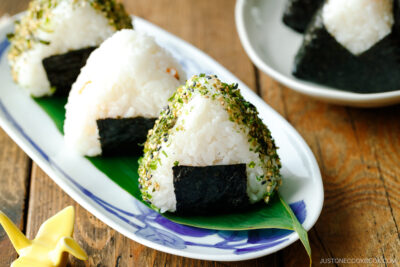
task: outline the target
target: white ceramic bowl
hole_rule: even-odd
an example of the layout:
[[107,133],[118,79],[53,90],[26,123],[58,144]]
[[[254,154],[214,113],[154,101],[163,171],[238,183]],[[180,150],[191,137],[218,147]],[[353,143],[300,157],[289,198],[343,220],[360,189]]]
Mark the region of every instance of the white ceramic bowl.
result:
[[286,1],[280,0],[237,0],[235,13],[237,30],[243,46],[248,55],[255,65],[268,75],[290,88],[298,92],[312,97],[321,100],[337,104],[361,107],[374,107],[390,105],[400,102],[400,90],[389,92],[363,94],[348,92],[297,79],[291,73],[294,58],[302,42],[303,35],[296,32],[282,23],[282,18]]

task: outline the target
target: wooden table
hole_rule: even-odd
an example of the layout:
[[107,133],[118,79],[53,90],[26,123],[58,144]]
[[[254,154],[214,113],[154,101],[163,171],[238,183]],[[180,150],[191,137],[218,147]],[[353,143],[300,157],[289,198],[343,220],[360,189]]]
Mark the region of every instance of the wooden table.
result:
[[[313,264],[317,265],[331,258],[336,258],[338,262],[329,265],[341,266],[340,259],[356,262],[370,261],[372,267],[374,261],[400,261],[400,106],[376,109],[359,109],[325,104],[294,92],[271,79],[256,68],[245,54],[237,36],[234,19],[235,0],[125,0],[127,11],[150,21],[196,46],[210,55],[236,75],[290,122],[306,140],[317,158],[324,179],[325,203],[321,216],[316,224],[309,232],[312,251]],[[84,263],[71,258],[71,266],[281,266],[308,266],[308,259],[302,245],[298,242],[272,255],[252,261],[224,263],[188,259],[156,251],[128,239],[101,222],[81,207],[68,196],[0,129],[0,208],[11,217],[30,238],[34,237],[41,222],[66,206],[73,205],[76,209],[76,222],[75,237],[91,257]],[[2,228],[0,231],[0,266],[8,266],[17,257]],[[28,0],[0,0],[0,16],[5,13],[14,14],[26,9]]]

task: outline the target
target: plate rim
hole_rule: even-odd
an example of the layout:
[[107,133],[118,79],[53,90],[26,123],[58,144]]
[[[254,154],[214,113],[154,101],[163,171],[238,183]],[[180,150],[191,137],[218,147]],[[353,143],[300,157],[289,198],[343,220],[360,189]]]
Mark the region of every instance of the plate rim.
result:
[[[400,90],[378,93],[368,93],[364,94],[345,91],[305,81],[299,80],[294,77],[288,77],[272,67],[263,60],[261,58],[257,53],[252,44],[249,37],[244,20],[245,7],[246,3],[253,2],[255,0],[236,0],[235,11],[235,16],[236,28],[243,47],[247,54],[256,66],[262,70],[265,73],[289,88],[299,93],[331,102],[362,107],[374,107],[391,105],[400,102]],[[389,102],[385,104],[381,104],[382,101]]]
[[[271,248],[245,254],[238,255],[234,254],[214,255],[209,256],[204,254],[171,248],[145,239],[126,229],[119,220],[116,220],[101,211],[101,207],[95,208],[96,204],[91,204],[92,200],[83,195],[78,189],[70,185],[71,182],[64,178],[60,178],[63,174],[58,173],[46,160],[27,138],[23,137],[22,133],[15,131],[15,127],[2,116],[0,116],[0,125],[16,144],[43,169],[56,184],[80,205],[114,230],[133,240],[146,246],[163,252],[195,259],[219,261],[239,261],[257,258],[271,254],[284,248],[290,245],[299,239],[298,234],[294,232],[287,236],[288,240]],[[260,102],[271,112],[275,113],[290,130],[290,134],[295,134],[311,160],[313,165],[313,170],[317,171],[317,180],[319,184],[322,195],[322,199],[316,213],[314,220],[312,220],[306,230],[311,229],[319,217],[323,206],[324,194],[321,173],[315,157],[310,148],[298,132],[278,113],[274,110],[234,75],[230,72],[218,62],[202,51],[186,41],[172,34],[152,23],[139,17],[135,16],[134,20],[147,25],[158,30],[172,39],[189,47],[208,60],[225,72],[236,79],[247,93],[253,96],[256,102]],[[11,22],[5,24],[2,28],[9,26]]]

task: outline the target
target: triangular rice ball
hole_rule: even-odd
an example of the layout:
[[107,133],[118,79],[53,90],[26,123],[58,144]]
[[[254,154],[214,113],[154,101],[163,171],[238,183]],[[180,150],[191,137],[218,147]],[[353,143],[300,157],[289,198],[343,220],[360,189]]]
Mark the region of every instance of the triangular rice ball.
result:
[[344,90],[360,93],[371,93],[396,90],[400,89],[400,37],[399,33],[400,15],[398,1],[386,0],[379,1],[371,0],[330,0],[321,7],[305,34],[303,43],[295,59],[293,75],[299,78]]
[[91,54],[86,65],[82,70],[70,93],[66,107],[66,117],[64,128],[66,144],[83,155],[89,156],[108,155],[141,155],[148,130],[152,128],[161,109],[166,106],[168,99],[179,85],[185,81],[185,74],[178,62],[165,50],[156,43],[153,38],[133,30],[123,30],[116,33]]
[[84,66],[89,54],[116,31],[126,28],[132,28],[131,18],[125,11],[123,5],[111,0],[96,1],[82,0],[33,0],[30,4],[28,10],[16,24],[14,33],[9,35],[11,41],[11,45],[8,56],[14,80],[21,86],[28,89],[30,94],[36,97],[48,96],[53,94],[67,96],[73,83],[79,74],[80,69]]
[[183,214],[200,214],[232,211],[247,208],[249,204],[257,202],[263,199],[268,203],[269,198],[277,189],[280,182],[280,163],[275,144],[268,129],[259,117],[256,108],[250,103],[244,100],[236,84],[229,85],[220,81],[216,76],[194,76],[186,82],[185,86],[180,87],[171,98],[168,107],[163,110],[154,127],[149,133],[145,148],[145,154],[140,162],[139,173],[140,177],[139,181],[143,199],[162,212],[168,211]]

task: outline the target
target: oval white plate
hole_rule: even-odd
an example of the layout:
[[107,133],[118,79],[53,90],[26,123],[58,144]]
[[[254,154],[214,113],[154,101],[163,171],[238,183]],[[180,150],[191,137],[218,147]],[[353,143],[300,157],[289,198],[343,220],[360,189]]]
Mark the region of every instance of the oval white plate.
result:
[[302,42],[303,35],[296,32],[282,23],[282,18],[286,1],[266,0],[237,0],[235,14],[237,30],[243,46],[248,55],[257,67],[273,78],[292,89],[298,92],[321,100],[337,104],[362,107],[374,107],[390,105],[400,102],[400,90],[396,91],[380,93],[361,94],[343,91],[321,85],[300,80],[294,77],[291,73],[294,58]]
[[[71,153],[64,145],[63,138],[51,120],[45,113],[29,96],[27,92],[13,83],[5,54],[9,44],[5,38],[6,33],[12,31],[12,26],[9,22],[5,27],[0,29],[0,78],[1,82],[0,95],[0,125],[31,158],[67,193],[81,205],[101,220],[119,232],[133,240],[155,249],[169,253],[197,259],[225,261],[234,261],[250,259],[270,254],[289,245],[298,239],[298,235],[292,231],[272,230],[234,232],[199,229],[175,224],[165,219],[142,204],[114,183],[84,158]],[[215,73],[226,82],[238,82],[245,98],[252,102],[258,109],[262,118],[272,131],[277,143],[283,166],[284,185],[281,190],[283,196],[289,202],[307,230],[311,228],[319,217],[323,202],[323,187],[319,169],[312,152],[300,136],[285,120],[254,93],[224,68],[208,56],[194,47],[140,18],[135,18],[135,28],[156,37],[157,42],[171,51],[184,67],[189,75],[201,73]]]

